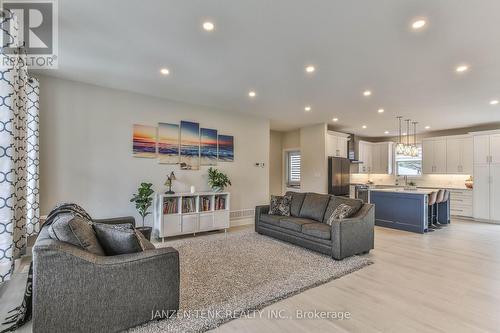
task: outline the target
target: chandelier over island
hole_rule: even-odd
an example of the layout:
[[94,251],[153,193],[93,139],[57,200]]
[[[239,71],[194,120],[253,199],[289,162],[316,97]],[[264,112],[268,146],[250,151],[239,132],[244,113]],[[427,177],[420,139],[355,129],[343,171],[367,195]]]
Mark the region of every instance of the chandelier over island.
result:
[[[402,127],[403,126],[402,122],[403,118],[401,115],[397,117],[399,124],[399,133],[398,142],[396,146],[396,154],[411,157],[418,157],[419,151],[417,140],[417,126],[418,122],[413,121],[412,123],[411,119],[405,119],[406,125],[405,142],[403,142]],[[413,135],[411,132],[410,122],[413,126]]]

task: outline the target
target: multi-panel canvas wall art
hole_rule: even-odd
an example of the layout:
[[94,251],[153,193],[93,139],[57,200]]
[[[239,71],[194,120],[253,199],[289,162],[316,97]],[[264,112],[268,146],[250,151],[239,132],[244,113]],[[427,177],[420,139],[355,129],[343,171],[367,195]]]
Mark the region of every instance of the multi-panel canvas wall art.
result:
[[181,121],[180,130],[180,161],[181,169],[188,170],[198,170],[200,162],[200,128],[198,123],[191,122],[187,121]]
[[220,161],[229,162],[233,162],[234,160],[234,138],[233,136],[223,135],[219,135],[218,138],[218,160]]
[[156,156],[157,127],[153,126],[141,125],[133,124],[133,157],[150,158],[155,158]]
[[158,159],[159,163],[164,164],[179,164],[179,147],[180,143],[179,134],[179,125],[175,124],[163,123],[158,123]]
[[217,130],[213,129],[201,128],[200,131],[200,165],[217,165],[218,134]]

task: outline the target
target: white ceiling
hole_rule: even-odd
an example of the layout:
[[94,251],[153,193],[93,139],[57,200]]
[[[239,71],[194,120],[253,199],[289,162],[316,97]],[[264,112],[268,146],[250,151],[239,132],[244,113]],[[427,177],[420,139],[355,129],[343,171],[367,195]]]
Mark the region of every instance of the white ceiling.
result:
[[[59,0],[60,68],[43,74],[192,103],[235,112],[245,112],[270,118],[273,129],[285,130],[338,118],[337,129],[366,136],[383,136],[385,130],[396,131],[396,114],[409,117],[436,130],[469,126],[500,121],[500,105],[490,107],[489,100],[500,99],[500,0],[348,0],[175,0],[132,1],[128,0]],[[416,33],[408,27],[415,17],[426,17],[429,23],[424,31]],[[209,34],[200,28],[205,19],[211,19],[216,25],[215,31]],[[461,75],[455,73],[454,68],[461,63],[470,64],[470,71]],[[316,65],[316,73],[307,76],[303,68],[308,64]],[[167,78],[159,74],[160,67],[168,67],[171,73]],[[370,99],[361,96],[365,88],[374,91]],[[257,92],[256,99],[250,99],[247,94],[251,88]],[[312,112],[304,112],[304,105],[312,105]],[[387,111],[381,115],[376,112],[381,106]]]

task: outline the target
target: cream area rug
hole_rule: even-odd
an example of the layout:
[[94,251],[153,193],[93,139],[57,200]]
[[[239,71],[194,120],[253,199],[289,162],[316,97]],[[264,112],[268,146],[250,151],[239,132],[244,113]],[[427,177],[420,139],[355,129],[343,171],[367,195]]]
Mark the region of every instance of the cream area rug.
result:
[[130,330],[130,332],[203,332],[278,301],[353,272],[372,263],[368,256],[354,256],[337,262],[330,257],[259,234],[249,228],[240,231],[228,233],[226,237],[223,233],[207,235],[167,242],[158,246],[171,246],[177,249],[180,255],[180,310],[175,318],[156,320]]

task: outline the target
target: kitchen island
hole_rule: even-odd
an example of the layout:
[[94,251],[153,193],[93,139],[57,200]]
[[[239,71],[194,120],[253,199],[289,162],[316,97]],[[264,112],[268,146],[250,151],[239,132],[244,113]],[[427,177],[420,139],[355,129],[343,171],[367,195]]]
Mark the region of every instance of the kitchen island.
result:
[[[403,188],[376,188],[369,190],[369,202],[375,205],[375,225],[385,227],[407,231],[421,233],[426,232],[428,227],[428,213],[430,208],[428,205],[428,195],[433,192],[438,191],[438,189],[423,189],[407,190]],[[449,200],[439,205],[439,213],[438,220],[442,223],[449,223]]]

